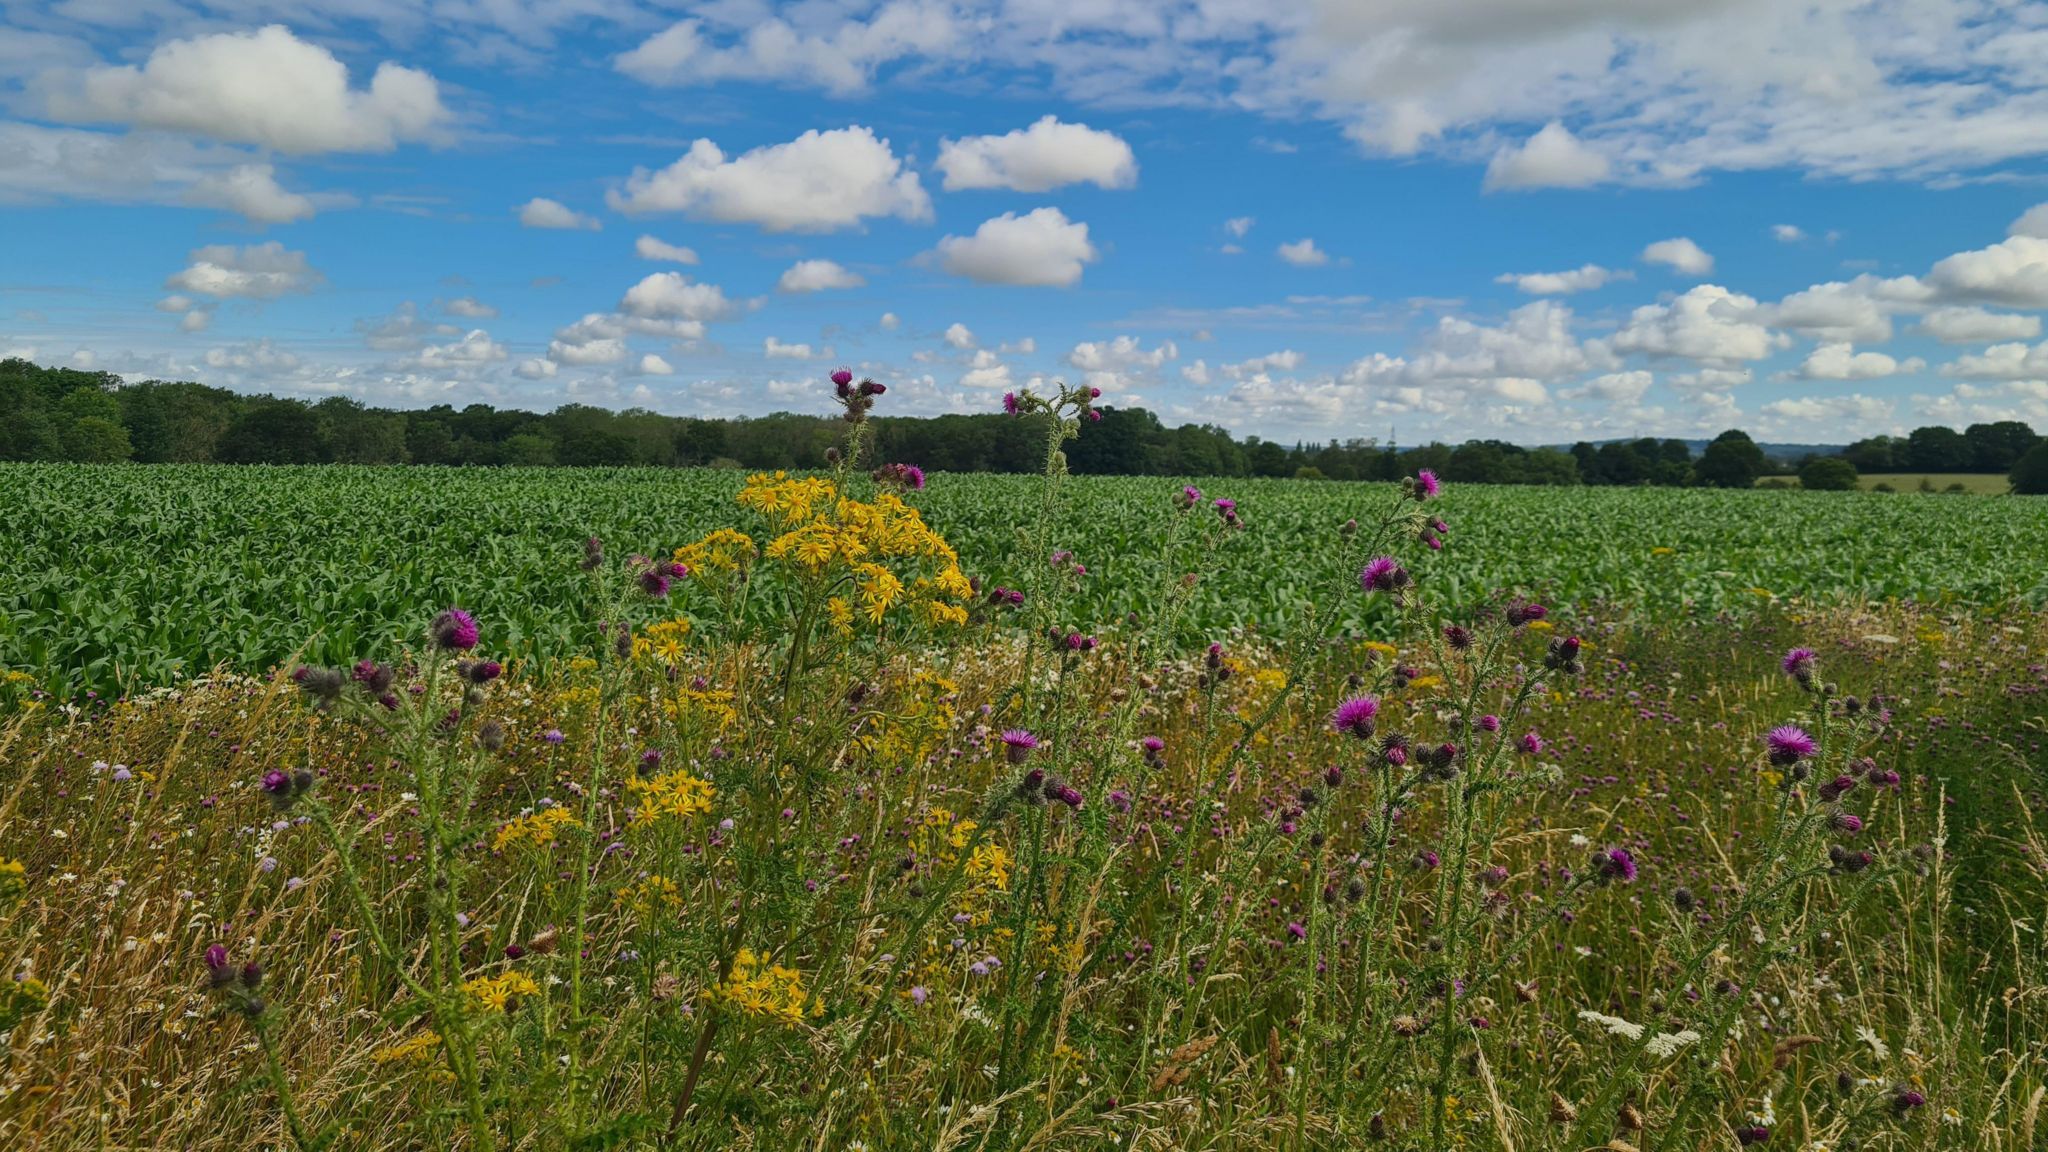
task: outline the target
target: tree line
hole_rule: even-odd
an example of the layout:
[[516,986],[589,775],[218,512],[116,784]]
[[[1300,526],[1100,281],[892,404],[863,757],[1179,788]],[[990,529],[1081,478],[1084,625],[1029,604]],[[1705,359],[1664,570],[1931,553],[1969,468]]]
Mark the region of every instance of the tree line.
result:
[[[117,375],[0,360],[0,460],[21,461],[568,466],[721,466],[754,469],[819,468],[844,429],[834,418],[796,414],[714,419],[568,404],[543,414],[471,404],[392,411],[335,395],[318,401],[241,393],[191,382],[124,383]],[[2032,450],[2048,470],[2048,446],[2023,422],[1920,428],[1907,437],[1863,439],[1835,456],[1789,464],[1773,461],[1741,430],[1723,433],[1697,454],[1683,440],[1650,438],[1533,449],[1492,439],[1401,448],[1361,438],[1289,445],[1194,422],[1171,428],[1143,408],[1105,408],[1068,447],[1069,468],[1077,474],[1249,476],[1387,481],[1425,467],[1456,483],[1752,487],[1760,477],[1797,472],[1806,487],[1854,487],[1858,471],[2009,472]],[[1043,467],[1043,435],[1031,422],[994,414],[875,418],[879,454],[936,471],[1025,473]]]

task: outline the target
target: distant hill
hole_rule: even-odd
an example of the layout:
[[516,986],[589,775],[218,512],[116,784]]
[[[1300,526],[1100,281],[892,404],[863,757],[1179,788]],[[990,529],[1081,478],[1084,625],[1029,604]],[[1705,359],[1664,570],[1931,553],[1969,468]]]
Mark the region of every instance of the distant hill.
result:
[[[1794,463],[1809,455],[1831,455],[1840,453],[1846,446],[1838,444],[1811,444],[1759,442],[1759,446],[1768,458],[1789,463]],[[1710,439],[1683,439],[1694,457],[1701,455]],[[1598,447],[1609,443],[1632,442],[1639,437],[1622,437],[1589,442]],[[1556,444],[1545,446],[1567,451],[1571,448],[1571,444]]]

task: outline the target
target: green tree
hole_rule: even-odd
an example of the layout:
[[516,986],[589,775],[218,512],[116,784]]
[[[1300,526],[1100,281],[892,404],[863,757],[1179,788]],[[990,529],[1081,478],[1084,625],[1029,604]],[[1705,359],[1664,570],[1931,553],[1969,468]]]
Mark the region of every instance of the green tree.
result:
[[1971,446],[1962,433],[1945,426],[1928,426],[1914,429],[1906,440],[1905,465],[1914,470],[1926,472],[1952,472],[1967,471],[1973,466]]
[[1761,448],[1746,434],[1738,430],[1729,430],[1716,437],[1707,447],[1694,469],[1698,481],[1706,486],[1728,488],[1752,488],[1757,478],[1766,471],[1767,463]]
[[2048,440],[2043,440],[2028,451],[2016,462],[2009,474],[2009,479],[2014,493],[2024,495],[2048,495]]
[[1839,456],[1815,457],[1808,461],[1800,468],[1798,475],[1801,487],[1808,490],[1821,491],[1851,491],[1857,489],[1859,478],[1856,468],[1847,460]]
[[1986,473],[2005,473],[2040,440],[2028,424],[2018,421],[1971,424],[1963,433],[1969,447],[1972,469]]

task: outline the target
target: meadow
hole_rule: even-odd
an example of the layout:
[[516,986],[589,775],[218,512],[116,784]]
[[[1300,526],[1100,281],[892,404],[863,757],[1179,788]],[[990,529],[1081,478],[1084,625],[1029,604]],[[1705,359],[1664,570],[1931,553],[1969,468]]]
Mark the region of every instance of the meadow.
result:
[[[578,649],[585,588],[574,566],[584,538],[597,535],[622,552],[660,553],[725,524],[745,474],[710,470],[377,468],[0,464],[0,666],[17,674],[13,692],[106,697],[227,667],[249,672],[272,668],[296,654],[328,663],[411,639],[422,615],[457,602],[494,620],[499,655],[547,669]],[[2048,601],[2048,517],[2029,499],[1957,501],[1918,494],[1455,486],[1440,505],[1460,536],[1484,542],[1433,556],[1432,588],[1454,605],[1509,586],[1558,600],[1668,613],[1739,611],[1771,597],[1920,601],[1991,609]],[[1355,512],[1365,486],[1335,482],[1244,479],[1227,484],[1251,530],[1227,542],[1231,558],[1192,592],[1182,617],[1186,638],[1248,627],[1281,635],[1299,625],[1314,595],[1295,560]],[[1073,477],[1064,481],[1055,532],[1091,573],[1068,597],[1077,618],[1105,620],[1148,610],[1172,522],[1165,496],[1180,484],[1152,478]],[[1020,523],[1038,509],[1040,481],[1026,476],[934,475],[918,497],[919,509],[987,584],[1015,584],[1021,577]],[[1386,624],[1385,605],[1359,600],[1324,605],[1349,628]]]
[[[1076,481],[1059,448],[1091,409],[1085,390],[1017,401],[1046,436],[1047,474],[1026,484],[931,476],[863,459],[863,418],[881,392],[838,380],[848,463],[828,475],[55,469],[8,558],[11,588],[30,549],[71,575],[12,606],[10,643],[46,645],[0,736],[0,1145],[33,1148],[1412,1149],[1645,1150],[2039,1148],[2048,1093],[2048,843],[2036,819],[2048,757],[2048,620],[2038,610],[2042,527],[2013,501],[1846,494],[1443,490],[1425,473],[1393,486]],[[39,696],[66,668],[122,699]],[[131,678],[137,652],[203,653]]]

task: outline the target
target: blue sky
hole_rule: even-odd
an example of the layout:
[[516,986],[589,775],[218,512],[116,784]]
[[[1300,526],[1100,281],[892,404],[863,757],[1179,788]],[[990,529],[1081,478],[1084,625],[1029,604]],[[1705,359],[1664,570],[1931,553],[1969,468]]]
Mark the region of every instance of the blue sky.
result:
[[992,411],[1003,391],[1057,378],[1097,383],[1110,401],[1277,438],[1494,436],[1528,443],[1637,434],[1700,435],[1739,425],[1771,440],[1832,441],[1930,423],[2020,418],[2048,430],[2048,6],[1985,0],[820,0],[655,0],[0,0],[0,354],[313,398],[338,393],[386,405],[590,403],[712,415],[819,409],[820,379],[841,363],[890,382],[893,412]]

